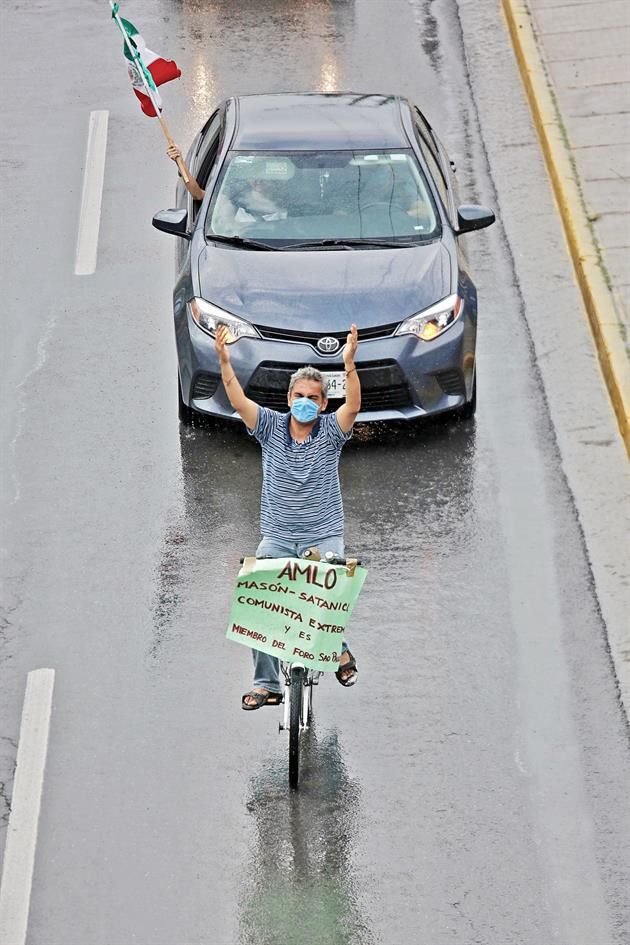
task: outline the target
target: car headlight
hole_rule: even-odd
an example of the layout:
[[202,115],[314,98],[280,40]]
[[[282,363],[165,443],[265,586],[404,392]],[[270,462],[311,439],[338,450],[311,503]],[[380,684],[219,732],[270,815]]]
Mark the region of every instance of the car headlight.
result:
[[188,302],[188,309],[195,323],[204,331],[214,337],[219,326],[224,325],[228,330],[227,344],[231,344],[243,337],[261,337],[254,326],[243,320],[200,298],[195,297]]
[[452,295],[422,312],[410,317],[400,324],[395,333],[399,335],[404,334],[412,334],[424,341],[430,341],[442,334],[452,326],[462,314],[464,306],[464,300],[457,295]]

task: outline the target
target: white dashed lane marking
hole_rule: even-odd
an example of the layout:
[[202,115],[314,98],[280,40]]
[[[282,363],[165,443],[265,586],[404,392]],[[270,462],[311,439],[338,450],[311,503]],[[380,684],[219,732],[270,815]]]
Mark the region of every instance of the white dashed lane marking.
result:
[[20,730],[16,768],[7,833],[2,876],[0,883],[0,945],[24,945],[26,938],[41,800],[48,744],[55,670],[44,668],[32,671],[28,674]]
[[94,274],[96,268],[105,164],[109,112],[106,110],[92,111],[90,115],[86,156],[74,271],[78,275]]

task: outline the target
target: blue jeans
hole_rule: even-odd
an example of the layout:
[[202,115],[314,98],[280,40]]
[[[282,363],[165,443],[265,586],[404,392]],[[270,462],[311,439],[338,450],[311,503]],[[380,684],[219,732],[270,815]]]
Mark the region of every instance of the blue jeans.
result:
[[[343,536],[333,536],[319,541],[295,542],[263,537],[256,551],[256,557],[300,557],[309,547],[317,547],[323,558],[327,551],[340,556],[344,556],[344,541]],[[254,667],[254,688],[262,688],[271,692],[281,692],[280,669],[278,658],[257,650],[252,650]],[[348,649],[347,643],[342,641],[342,653]]]

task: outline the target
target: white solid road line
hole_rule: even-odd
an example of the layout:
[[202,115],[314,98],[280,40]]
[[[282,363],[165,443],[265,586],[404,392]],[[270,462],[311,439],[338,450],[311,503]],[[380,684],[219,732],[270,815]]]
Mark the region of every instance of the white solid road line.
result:
[[108,117],[110,113],[106,110],[91,111],[90,116],[79,225],[75,261],[75,275],[88,275],[94,273],[96,266],[107,141]]
[[20,731],[16,767],[0,888],[0,945],[24,945],[26,938],[43,781],[47,752],[55,670],[43,668],[28,673]]

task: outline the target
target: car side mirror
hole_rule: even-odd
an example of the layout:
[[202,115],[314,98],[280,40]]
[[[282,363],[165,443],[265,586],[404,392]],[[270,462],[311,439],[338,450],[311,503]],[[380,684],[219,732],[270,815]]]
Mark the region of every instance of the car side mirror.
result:
[[160,211],[153,216],[152,224],[157,230],[190,240],[190,235],[187,230],[188,222],[188,212],[184,209],[168,209]]
[[491,225],[495,222],[495,216],[494,212],[485,207],[477,205],[463,205],[458,208],[458,228],[455,234],[460,235],[464,233],[485,228]]

